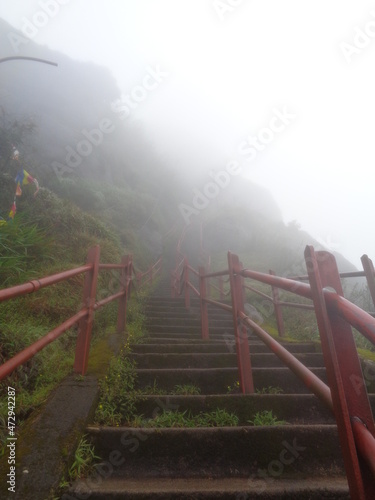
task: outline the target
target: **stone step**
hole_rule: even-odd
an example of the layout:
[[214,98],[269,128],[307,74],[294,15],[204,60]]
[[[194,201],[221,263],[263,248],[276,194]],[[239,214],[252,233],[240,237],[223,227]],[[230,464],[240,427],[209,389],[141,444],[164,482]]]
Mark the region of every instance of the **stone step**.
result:
[[[237,367],[237,357],[235,353],[201,353],[168,353],[132,354],[131,357],[137,364],[137,368],[210,368],[233,367]],[[258,353],[256,354],[251,354],[251,364],[253,368],[265,367],[281,367],[285,366],[275,354],[271,353]],[[295,357],[308,367],[324,367],[323,355],[319,353],[296,353]]]
[[[216,411],[218,408],[234,414],[239,418],[239,426],[249,425],[249,420],[253,420],[256,414],[265,411],[272,411],[273,416],[290,424],[335,424],[334,418],[330,410],[313,394],[254,394],[250,395],[234,394],[224,394],[222,395],[161,395],[139,396],[136,400],[136,411],[146,419],[150,419],[164,411],[178,411],[193,415],[201,413]],[[371,395],[370,400],[375,411],[375,395]],[[266,389],[277,389],[274,387]]]
[[185,333],[197,333],[199,336],[201,333],[201,328],[199,323],[195,325],[191,325],[190,322],[184,322],[182,321],[173,325],[168,324],[152,325],[152,327],[148,326],[147,329],[151,334],[160,333],[170,333],[174,334]]
[[176,337],[171,335],[157,334],[159,335],[145,337],[144,340],[151,344],[157,342],[155,343],[162,344],[164,343],[169,344],[186,344],[209,345],[213,343],[220,343],[224,345],[228,344],[227,340],[221,336],[214,340],[213,339],[209,340],[203,340],[197,336],[187,337],[182,336]]
[[[188,339],[197,339],[197,340],[201,339],[201,334],[199,330],[195,333],[191,332],[178,332],[180,333],[172,332],[148,332],[147,339],[170,338],[171,340],[176,339],[176,340],[185,338]],[[228,342],[235,338],[232,334],[227,331],[224,331],[224,333],[215,333],[211,332],[209,339],[214,342],[219,341]]]
[[113,471],[113,475],[125,478],[198,477],[202,478],[249,477],[260,469],[271,470],[297,477],[326,475],[332,477],[343,476],[344,472],[336,425],[280,425],[278,426],[262,426],[187,428],[152,428],[104,427],[90,426],[87,430],[96,452],[103,459],[107,461],[115,449],[122,457],[121,464]]
[[[320,500],[324,499],[337,500],[350,500],[346,478],[334,477],[336,478],[319,477],[298,479],[294,478],[287,478],[273,469],[254,473],[244,478],[198,478],[165,478],[137,479],[110,477],[110,472],[116,468],[109,463],[100,476],[100,470],[93,480],[77,481],[70,490],[71,498],[90,498],[90,500],[206,500],[245,500],[258,499],[281,500]],[[76,497],[74,494],[91,495],[89,496]]]
[[[182,318],[188,321],[190,326],[197,326],[199,329],[201,326],[201,322],[200,318],[194,317],[189,316],[191,315],[181,316],[176,315],[170,316],[163,315],[157,316],[158,315],[149,316],[145,324],[148,329],[154,326],[164,325],[169,326],[173,326],[180,323]],[[233,318],[226,318],[224,319],[215,319],[209,320],[209,327],[224,327],[233,328]]]
[[[137,382],[139,388],[153,385],[155,380],[157,386],[170,392],[177,385],[192,384],[198,386],[201,390],[202,394],[226,394],[228,386],[233,386],[239,379],[237,368],[231,368],[185,369],[174,369],[137,369]],[[279,387],[287,394],[305,394],[310,392],[304,384],[287,368],[253,368],[253,376],[255,389],[261,390],[265,387]],[[312,368],[311,371],[326,383],[326,374],[324,368]]]
[[[132,352],[140,354],[143,353],[200,353],[208,352],[215,353],[235,353],[235,347],[234,338],[228,339],[228,343],[222,340],[216,342],[210,341],[204,341],[200,340],[196,342],[184,343],[180,338],[178,342],[173,342],[175,339],[163,339],[169,341],[172,343],[162,343],[158,337],[157,343],[147,343],[135,345],[132,346]],[[255,343],[254,341],[250,343],[250,352],[255,353],[268,353],[270,352],[267,346],[261,342]],[[301,344],[301,349],[297,349],[299,345],[290,344],[293,349],[287,348],[292,352],[309,352],[304,349],[304,344]]]

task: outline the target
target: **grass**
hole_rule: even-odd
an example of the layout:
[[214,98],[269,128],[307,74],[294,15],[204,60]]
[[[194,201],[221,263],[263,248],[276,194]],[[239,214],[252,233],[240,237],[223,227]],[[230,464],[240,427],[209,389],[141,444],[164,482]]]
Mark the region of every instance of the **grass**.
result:
[[182,385],[176,385],[174,389],[171,393],[171,394],[176,395],[199,395],[201,392],[200,388],[196,386],[193,384],[184,384]]
[[0,231],[0,282],[3,287],[23,279],[29,275],[32,268],[41,260],[45,262],[54,262],[52,247],[53,247],[52,240],[47,234],[47,230],[38,228],[37,224],[31,224],[23,214],[15,216],[14,221],[1,226]]
[[184,428],[207,427],[237,426],[239,421],[238,417],[234,414],[222,409],[216,409],[215,411],[209,412],[201,412],[197,415],[193,415],[189,412],[184,412],[165,410],[154,418],[152,419],[144,419],[141,417],[134,419],[130,424],[134,426],[152,428]]
[[100,400],[94,416],[95,423],[99,424],[117,426],[125,420],[129,420],[135,417],[136,413],[136,401],[140,393],[136,388],[136,363],[129,356],[132,344],[142,343],[147,334],[144,325],[146,319],[143,313],[144,303],[146,296],[146,292],[136,294],[130,301],[127,313],[126,340],[120,351],[119,355],[111,359],[106,376],[99,381],[100,393]]
[[[122,250],[119,239],[111,227],[65,200],[61,199],[43,187],[36,198],[25,189],[17,205],[17,212],[14,222],[0,225],[0,284],[2,288],[18,284],[80,266],[85,262],[88,248],[97,243],[101,248],[101,262],[120,262]],[[81,308],[84,276],[78,275],[68,280],[39,290],[35,293],[3,302],[0,309],[0,364],[11,358],[72,316]],[[2,397],[0,401],[0,422],[6,422],[6,406],[4,398],[6,384],[16,388],[17,397],[18,422],[21,426],[23,420],[46,400],[51,390],[67,375],[72,371],[77,335],[76,325],[20,367],[13,371],[0,386]],[[116,324],[117,304],[112,302],[96,312],[92,336],[92,346],[101,341],[108,327]],[[99,300],[118,291],[118,271],[100,271],[96,296]],[[138,318],[129,328],[128,336],[134,341],[140,336],[142,319],[138,314]],[[5,443],[6,434],[4,425],[0,430],[0,442]],[[132,308],[139,306],[130,305],[128,316],[132,316]]]
[[255,426],[266,426],[283,425],[287,423],[286,421],[280,420],[274,415],[273,414],[272,410],[263,410],[265,411],[255,413],[253,420],[248,420],[248,423]]
[[80,478],[87,476],[89,472],[93,470],[95,461],[101,459],[95,453],[94,447],[86,440],[86,436],[83,436],[75,452],[74,461],[69,470],[69,476],[70,482]]
[[256,389],[256,394],[279,394],[283,393],[283,389],[279,387],[267,386],[269,387],[264,387],[260,389]]

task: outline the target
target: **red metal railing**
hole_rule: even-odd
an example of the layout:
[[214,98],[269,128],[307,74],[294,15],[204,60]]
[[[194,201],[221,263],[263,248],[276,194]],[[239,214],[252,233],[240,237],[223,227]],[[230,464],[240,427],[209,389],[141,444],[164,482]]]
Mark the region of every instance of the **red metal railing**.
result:
[[[31,281],[20,285],[0,290],[0,302],[36,292],[40,289],[67,280],[72,277],[85,274],[83,289],[83,305],[80,311],[31,345],[8,360],[0,366],[0,381],[31,358],[38,352],[62,335],[66,331],[78,323],[78,333],[75,356],[74,367],[75,372],[84,375],[87,369],[93,322],[95,311],[113,301],[118,300],[117,330],[121,332],[125,329],[127,304],[131,290],[134,286],[134,269],[132,255],[124,256],[120,264],[99,264],[100,246],[95,246],[89,250],[86,265],[50,276]],[[96,301],[98,275],[100,270],[119,271],[119,291],[101,300]],[[149,270],[141,274],[142,278],[138,286],[143,286],[148,283],[152,283],[153,278],[161,272],[161,258]]]
[[[237,358],[241,391],[245,394],[254,392],[247,328],[250,327],[257,337],[264,342],[297,377],[332,410],[335,416],[350,490],[352,498],[368,500],[372,499],[375,491],[375,427],[361,366],[351,328],[355,328],[375,345],[375,318],[344,298],[341,281],[334,256],[327,252],[315,252],[313,248],[308,246],[305,251],[305,259],[308,275],[294,279],[275,276],[273,272],[266,274],[244,268],[235,254],[228,253],[228,269],[214,273],[207,273],[202,266],[198,272],[189,265],[186,258],[180,261],[173,275],[174,297],[184,291],[186,308],[190,306],[190,290],[200,299],[202,338],[209,339],[208,304],[213,305],[232,313],[234,325]],[[284,335],[284,330],[281,307],[296,307],[315,310],[328,380],[328,386],[245,313],[244,294],[247,288],[273,303],[280,337]],[[209,280],[222,278],[229,275],[232,305],[208,298],[207,287]],[[362,256],[364,272],[344,273],[341,277],[365,276],[375,304],[375,276],[372,261],[366,256]],[[312,305],[280,301],[278,289],[312,300]],[[245,284],[245,278],[272,286],[272,297]],[[199,275],[199,290],[192,284],[190,274]],[[302,283],[306,278],[311,284]]]
[[136,274],[137,286],[140,288],[145,285],[148,284],[152,285],[155,277],[161,274],[162,270],[162,259],[161,257],[154,263],[156,264],[151,265],[148,270],[142,273],[143,272],[137,272]]

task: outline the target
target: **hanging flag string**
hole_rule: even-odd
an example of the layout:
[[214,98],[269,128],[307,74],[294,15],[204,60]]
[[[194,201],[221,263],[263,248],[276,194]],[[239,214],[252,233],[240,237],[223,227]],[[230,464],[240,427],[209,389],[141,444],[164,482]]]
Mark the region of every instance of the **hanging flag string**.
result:
[[[7,219],[13,221],[16,213],[16,200],[17,196],[22,196],[22,190],[21,186],[34,183],[37,189],[34,194],[34,198],[36,196],[39,190],[39,185],[38,181],[34,178],[25,170],[19,170],[15,179],[16,185],[16,190],[13,202]],[[13,160],[18,161],[19,159],[19,151],[13,146]],[[6,223],[5,219],[0,218],[0,226]]]

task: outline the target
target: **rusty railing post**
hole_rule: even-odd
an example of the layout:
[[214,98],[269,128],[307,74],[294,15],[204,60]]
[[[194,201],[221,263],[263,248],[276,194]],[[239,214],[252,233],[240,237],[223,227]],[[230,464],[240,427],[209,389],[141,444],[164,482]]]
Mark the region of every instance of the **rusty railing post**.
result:
[[120,283],[121,291],[125,294],[119,299],[118,306],[117,328],[117,332],[120,333],[125,330],[126,320],[127,307],[128,295],[128,276],[130,260],[130,256],[123,256],[121,261],[121,265],[124,266],[121,270],[120,277]]
[[[284,325],[282,310],[282,306],[280,304],[279,288],[272,286],[272,293],[274,309],[276,320],[278,331],[280,337],[284,337],[285,332]],[[276,275],[274,271],[270,270],[269,269],[269,274],[274,276]]]
[[133,280],[134,267],[133,262],[133,256],[134,255],[130,254],[130,260],[128,268],[127,288],[127,300],[128,302],[132,294]]
[[207,297],[206,280],[205,276],[206,272],[204,267],[200,266],[199,269],[199,280],[200,302],[201,316],[201,320],[202,340],[209,340],[209,334],[208,313],[208,305],[205,300]]
[[239,313],[244,311],[244,299],[242,285],[243,287],[242,277],[239,273],[241,272],[241,266],[237,255],[228,252],[228,262],[230,285],[232,301],[233,320],[234,326],[236,348],[240,387],[243,394],[250,394],[254,393],[254,388],[251,363],[249,344],[247,336],[247,328],[239,321]]
[[75,356],[74,367],[74,372],[85,376],[87,370],[92,328],[94,315],[94,309],[99,268],[100,250],[100,246],[96,245],[89,250],[86,263],[88,264],[92,264],[92,270],[87,272],[85,277],[83,291],[83,308],[87,308],[88,313],[85,317],[81,319],[78,325],[78,333]]
[[[210,298],[211,296],[211,278],[207,278],[206,285],[206,298]],[[207,266],[205,267],[205,271],[208,275],[211,271],[211,260],[210,255],[207,260]]]
[[185,308],[189,310],[190,308],[190,288],[188,282],[189,284],[189,267],[187,258],[185,258],[184,261],[184,276],[183,281],[184,279],[185,299]]
[[361,257],[361,259],[362,265],[364,270],[368,286],[374,306],[375,306],[375,272],[372,260],[365,254]]
[[375,437],[375,430],[372,413],[352,331],[350,325],[343,319],[335,313],[327,308],[324,292],[324,288],[332,287],[338,295],[343,296],[342,285],[334,256],[328,252],[323,251],[315,252],[312,246],[307,246],[305,252],[305,258],[319,330],[329,386],[331,390],[333,405],[343,457],[351,498],[369,500],[373,498],[374,488],[374,478],[364,462],[358,456],[353,431],[353,420],[359,419],[371,434]]

